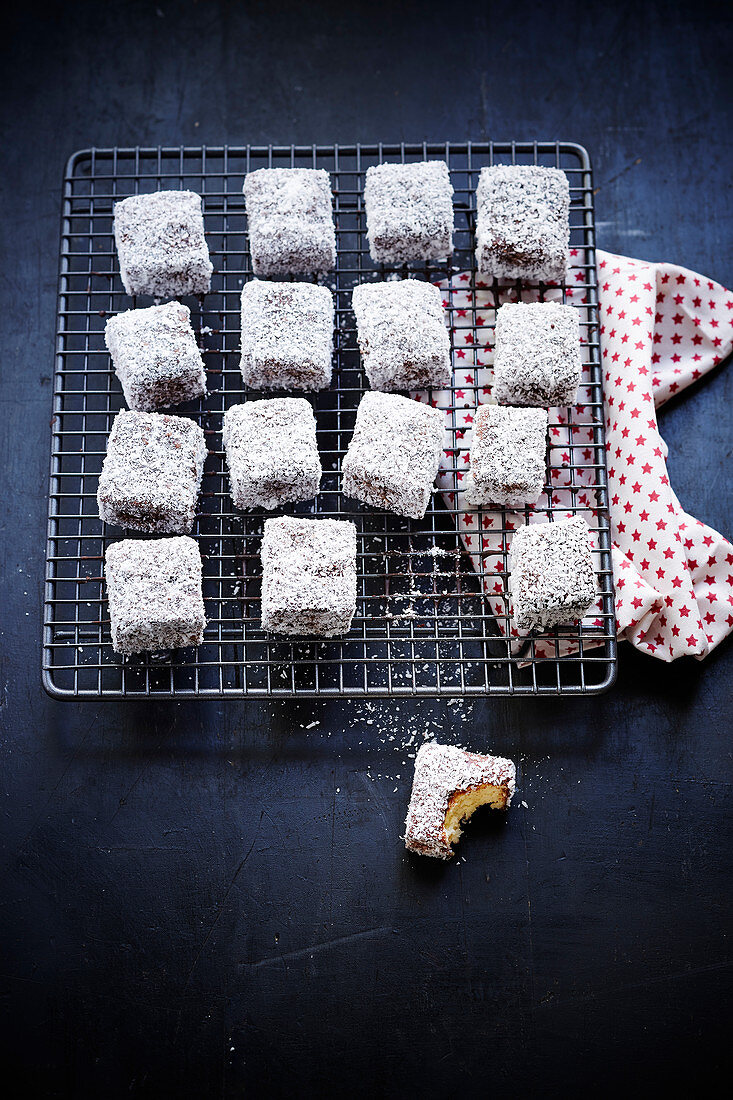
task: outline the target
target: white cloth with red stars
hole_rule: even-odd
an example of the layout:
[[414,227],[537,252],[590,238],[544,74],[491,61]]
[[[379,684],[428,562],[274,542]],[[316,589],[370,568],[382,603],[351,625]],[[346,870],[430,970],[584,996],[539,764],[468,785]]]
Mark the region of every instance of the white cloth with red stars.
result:
[[[703,658],[733,629],[733,547],[721,535],[684,512],[668,481],[665,446],[657,425],[656,408],[721,362],[733,348],[733,295],[712,281],[675,265],[642,262],[597,251],[613,564],[619,637],[667,662],[685,654]],[[474,340],[472,324],[461,325],[462,316],[474,321],[477,332],[495,322],[494,291],[479,282],[471,292],[469,275],[462,273],[439,285],[453,308],[454,388],[433,394],[433,403],[448,411],[453,441],[437,480],[450,507],[457,507],[460,536],[478,572],[483,560],[485,596],[502,629],[507,629],[507,589],[502,572],[506,532],[501,530],[501,514],[480,516],[466,503],[462,489],[469,458],[471,427],[476,404],[489,399],[493,380],[491,345]],[[550,409],[552,510],[556,519],[565,510],[585,515],[591,529],[596,526],[595,471],[582,466],[593,462],[592,414],[584,405],[589,377],[583,375],[578,404],[572,411]],[[534,640],[535,652],[542,657],[575,652],[579,646],[572,636]],[[596,605],[583,622],[583,648],[590,648],[603,623]],[[572,269],[567,280],[567,299],[581,310],[581,333],[589,320],[581,290],[574,290]],[[548,514],[545,497],[530,512],[529,522],[546,521]],[[509,513],[506,528],[511,531],[525,522],[524,512]],[[512,285],[499,290],[499,304],[517,299]],[[577,281],[584,282],[581,252],[573,250]],[[562,297],[560,290],[545,290],[545,300]],[[539,297],[530,291],[523,294],[525,302]]]
[[666,464],[667,449],[659,433],[655,409],[722,361],[733,348],[733,295],[716,283],[686,269],[666,263],[653,264],[597,252],[608,468],[617,611],[620,634],[640,649],[669,662],[684,654],[703,658],[727,636],[733,627],[733,547],[723,536],[685,512],[670,485]]

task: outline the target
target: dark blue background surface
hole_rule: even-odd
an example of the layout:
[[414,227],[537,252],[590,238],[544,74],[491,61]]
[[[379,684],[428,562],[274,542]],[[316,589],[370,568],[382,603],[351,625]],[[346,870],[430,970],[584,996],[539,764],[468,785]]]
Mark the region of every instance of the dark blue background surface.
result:
[[[729,1055],[725,991],[729,986],[731,645],[706,660],[665,666],[624,650],[616,687],[604,698],[463,704],[234,704],[81,705],[48,701],[40,690],[40,634],[60,189],[64,161],[75,148],[96,145],[561,138],[583,142],[594,157],[599,244],[606,249],[682,263],[731,286],[731,27],[725,4],[407,4],[160,3],[20,5],[4,31],[0,402],[4,561],[2,584],[2,939],[3,1069],[22,1071],[27,1097],[315,1095],[449,1096],[499,1087],[541,1097],[657,1086],[705,1088]],[[474,820],[461,846],[462,860],[445,868],[406,858],[400,840],[410,780],[403,743],[428,727],[450,740],[510,755],[519,762],[521,791],[505,824],[486,813]],[[728,363],[661,413],[673,484],[687,509],[730,535],[733,531],[729,485],[733,375]]]

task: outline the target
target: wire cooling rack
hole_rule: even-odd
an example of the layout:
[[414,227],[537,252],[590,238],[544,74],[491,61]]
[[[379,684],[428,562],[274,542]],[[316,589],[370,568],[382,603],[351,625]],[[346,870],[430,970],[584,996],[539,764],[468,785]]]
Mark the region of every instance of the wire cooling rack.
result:
[[[586,151],[573,143],[511,143],[284,147],[88,149],[71,156],[64,179],[43,652],[43,683],[52,695],[66,697],[270,696],[457,696],[599,692],[613,683],[616,656],[599,355],[591,165]],[[591,628],[577,624],[554,631],[540,648],[530,637],[519,652],[506,635],[509,622],[507,535],[513,525],[505,510],[490,510],[502,533],[501,561],[483,562],[478,574],[457,533],[458,509],[437,492],[423,521],[412,521],[361,506],[340,494],[340,464],[352,433],[358,401],[365,388],[350,301],[354,284],[384,275],[369,259],[363,199],[365,169],[382,161],[415,161],[430,158],[446,159],[454,188],[455,252],[449,264],[410,265],[409,275],[437,282],[463,271],[474,284],[475,191],[481,166],[497,163],[541,164],[563,168],[571,190],[571,244],[581,251],[573,290],[586,302],[585,352],[592,385],[584,421],[591,426],[592,448],[571,447],[567,482],[572,493],[593,486],[601,612]],[[358,531],[358,607],[350,635],[339,640],[275,639],[260,628],[260,544],[264,515],[235,513],[230,499],[221,436],[223,410],[247,398],[239,369],[239,300],[243,282],[252,277],[241,183],[248,171],[269,166],[324,167],[332,177],[338,250],[337,268],[326,280],[336,298],[334,378],[331,388],[314,396],[324,477],[316,504],[290,505],[286,512],[353,519]],[[131,194],[185,187],[202,194],[207,238],[215,272],[211,292],[201,301],[188,298],[208,373],[209,397],[173,411],[197,419],[205,431],[209,449],[194,532],[202,551],[207,626],[203,645],[194,649],[124,659],[112,651],[103,569],[104,549],[126,534],[99,521],[95,496],[109,429],[124,400],[103,341],[105,318],[138,304],[123,293],[112,234],[113,202]],[[446,299],[453,342],[479,336],[475,311],[456,310],[450,289]],[[494,614],[481,591],[488,573],[503,592],[503,613]]]

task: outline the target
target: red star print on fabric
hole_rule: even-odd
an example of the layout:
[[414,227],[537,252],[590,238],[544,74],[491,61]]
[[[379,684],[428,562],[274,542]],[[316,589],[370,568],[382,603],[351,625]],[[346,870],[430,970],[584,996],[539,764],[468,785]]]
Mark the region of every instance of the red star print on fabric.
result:
[[[686,514],[671,487],[666,468],[666,448],[660,436],[654,409],[701,377],[729,353],[733,344],[733,296],[715,283],[673,265],[645,263],[597,251],[600,315],[611,320],[600,326],[605,404],[613,563],[619,636],[665,662],[690,653],[702,658],[733,629],[733,549],[722,536]],[[484,583],[487,601],[501,629],[517,637],[511,625],[505,554],[512,537],[504,534],[525,522],[525,512],[477,514],[466,500],[463,470],[467,469],[476,404],[491,399],[493,384],[493,336],[496,308],[493,286],[478,282],[472,291],[470,274],[462,273],[440,285],[456,318],[467,318],[452,333],[454,364],[459,368],[454,389],[439,392],[436,405],[451,412],[447,419],[452,438],[437,482],[450,506],[459,510],[458,523],[463,543]],[[550,470],[554,515],[580,510],[593,528],[597,525],[591,502],[597,504],[595,489],[593,417],[584,385],[569,423],[567,410],[550,410]],[[582,310],[581,293],[572,294],[573,284],[584,281],[585,252],[576,248],[567,281],[566,299]],[[540,635],[533,644],[539,657],[574,652],[571,640],[545,642]],[[585,619],[584,650],[593,646],[593,631],[604,625],[600,604]],[[545,497],[530,513],[530,522],[547,519]],[[499,303],[518,300],[514,287],[499,287]],[[539,292],[523,287],[522,301],[539,300]],[[562,299],[561,289],[548,288],[544,299]],[[569,469],[570,447],[579,447],[575,454],[576,470]]]
[[[697,524],[695,539],[683,547],[679,532],[691,523],[672,490],[666,472],[666,453],[654,419],[648,420],[649,438],[632,431],[639,412],[617,397],[638,391],[637,400],[659,406],[715,365],[717,332],[708,336],[716,318],[709,316],[731,298],[720,286],[705,302],[685,289],[699,277],[668,265],[643,264],[599,253],[599,264],[604,263],[600,305],[614,301],[618,320],[613,329],[602,334],[602,347],[608,362],[617,354],[617,372],[604,378],[607,409],[616,411],[606,419],[608,449],[622,466],[639,472],[635,481],[623,484],[614,464],[609,467],[612,518],[620,514],[653,525],[657,538],[647,540],[648,557],[634,558],[634,546],[640,544],[640,527],[613,522],[615,550],[638,571],[637,580],[658,591],[657,605],[675,609],[663,623],[655,608],[623,607],[618,612],[620,632],[635,644],[659,648],[657,655],[668,661],[688,651],[702,656],[728,633],[727,613],[718,628],[714,591],[696,572],[699,549],[729,546],[719,534]],[[654,328],[645,341],[635,341],[633,363],[618,351],[643,315],[654,318]],[[694,618],[700,629],[695,635],[680,630],[680,622]],[[630,281],[637,284],[627,297],[618,294]],[[725,333],[727,351],[733,342],[733,325]],[[647,279],[637,280],[639,267],[649,274]]]

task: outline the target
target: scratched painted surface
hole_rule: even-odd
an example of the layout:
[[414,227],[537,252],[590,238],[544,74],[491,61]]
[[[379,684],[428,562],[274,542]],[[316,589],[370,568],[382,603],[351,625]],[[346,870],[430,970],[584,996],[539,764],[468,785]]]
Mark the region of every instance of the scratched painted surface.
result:
[[[724,6],[625,3],[482,9],[453,23],[457,8],[416,1],[377,15],[372,5],[221,4],[159,3],[20,7],[5,32],[3,123],[2,434],[4,570],[2,581],[2,938],[3,1068],[20,1070],[28,1097],[212,1097],[320,1095],[390,1096],[480,1094],[487,1078],[521,1096],[564,1096],[638,1084],[706,1086],[727,1055],[725,992],[729,982],[731,648],[669,668],[624,652],[616,689],[596,700],[396,705],[75,705],[50,702],[39,688],[39,635],[60,177],[67,154],[86,145],[560,137],[584,142],[595,160],[599,241],[607,249],[681,262],[732,285],[729,30]],[[445,867],[405,858],[399,840],[410,785],[402,743],[427,727],[450,740],[511,755],[519,764],[520,795],[505,824],[486,813],[467,830],[460,863]],[[733,374],[729,364],[661,414],[674,483],[686,508],[730,534],[733,530],[729,487]]]

